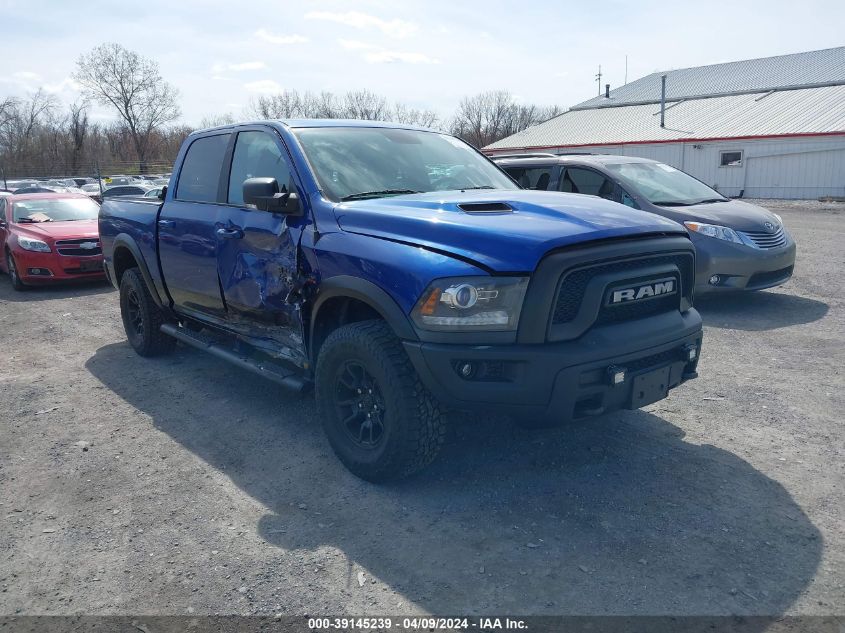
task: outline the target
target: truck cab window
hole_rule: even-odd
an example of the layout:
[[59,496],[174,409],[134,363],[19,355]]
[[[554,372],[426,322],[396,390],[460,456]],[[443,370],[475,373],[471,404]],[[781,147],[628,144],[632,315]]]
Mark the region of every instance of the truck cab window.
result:
[[230,134],[222,134],[198,138],[191,144],[185,156],[177,185],[176,196],[177,200],[201,202],[216,202],[219,185],[221,169]]
[[249,178],[264,177],[271,177],[277,180],[281,192],[287,192],[289,187],[290,171],[286,160],[272,136],[264,132],[256,131],[246,131],[238,134],[234,152],[230,174],[228,192],[228,204],[243,205],[243,182]]

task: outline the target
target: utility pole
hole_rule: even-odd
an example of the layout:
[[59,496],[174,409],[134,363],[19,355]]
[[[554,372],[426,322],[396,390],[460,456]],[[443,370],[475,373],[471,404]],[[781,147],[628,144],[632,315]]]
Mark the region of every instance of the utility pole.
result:
[[102,201],[103,190],[102,183],[102,179],[99,166],[98,161],[95,161],[95,170],[97,178],[98,186],[99,186],[100,200]]
[[627,84],[628,63],[628,55],[625,55],[625,69],[624,80],[624,84]]
[[595,77],[598,84],[598,95],[601,96],[601,92],[602,86],[601,82],[602,74],[601,69],[601,65],[599,65],[598,68],[598,72]]

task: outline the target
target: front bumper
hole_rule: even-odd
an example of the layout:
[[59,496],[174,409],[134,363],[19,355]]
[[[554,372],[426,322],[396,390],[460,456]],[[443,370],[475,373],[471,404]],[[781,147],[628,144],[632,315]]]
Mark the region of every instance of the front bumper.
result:
[[[788,236],[786,245],[772,249],[761,249],[698,235],[692,234],[692,241],[696,248],[696,294],[702,294],[743,290],[757,290],[777,286],[786,282],[792,275],[796,257],[796,244]],[[712,284],[708,281],[712,275],[718,275],[719,279],[717,284]]]
[[61,255],[55,252],[46,253],[29,251],[18,248],[13,252],[20,279],[28,284],[45,283],[61,281],[93,279],[100,279],[104,277],[103,255],[85,256],[71,256]]
[[[686,380],[694,377],[702,340],[701,319],[697,311],[691,309],[683,314],[677,313],[610,326],[594,328],[576,340],[556,343],[497,345],[459,345],[404,341],[405,348],[423,382],[433,394],[445,404],[453,408],[494,410],[541,419],[564,421],[640,406],[634,388],[635,378],[663,369],[666,378],[665,393],[650,400],[658,399]],[[626,369],[626,379],[622,384],[612,385],[607,373],[610,367]],[[460,369],[469,363],[476,369],[472,376],[462,377]],[[689,361],[689,349],[695,346],[695,359]]]

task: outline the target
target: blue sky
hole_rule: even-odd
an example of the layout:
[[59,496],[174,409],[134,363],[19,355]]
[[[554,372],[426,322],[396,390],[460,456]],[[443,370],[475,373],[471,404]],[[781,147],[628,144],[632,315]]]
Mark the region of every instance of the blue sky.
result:
[[[4,51],[0,58],[0,97],[23,94],[42,86],[67,103],[78,97],[71,77],[77,57],[100,42],[114,41],[159,61],[164,78],[181,89],[182,122],[196,125],[202,118],[229,112],[238,118],[251,97],[284,89],[344,91],[365,88],[415,107],[427,107],[447,115],[464,95],[492,89],[506,89],[525,102],[570,106],[598,93],[594,76],[600,63],[606,81],[613,86],[623,83],[626,54],[629,81],[654,71],[845,45],[845,2],[676,2],[641,0],[635,2],[505,1],[461,2],[454,0],[256,2],[175,0],[51,2],[0,0],[0,22],[4,27]],[[94,109],[96,118],[111,117],[103,108]]]

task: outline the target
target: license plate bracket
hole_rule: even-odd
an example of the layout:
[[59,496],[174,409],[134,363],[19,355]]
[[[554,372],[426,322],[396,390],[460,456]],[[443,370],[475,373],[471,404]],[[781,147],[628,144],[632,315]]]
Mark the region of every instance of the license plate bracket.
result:
[[79,266],[80,270],[87,272],[91,272],[98,271],[102,269],[102,260],[84,260],[79,262]]
[[664,398],[668,395],[671,366],[667,366],[634,377],[632,387],[631,397],[629,408],[636,409],[658,401]]

